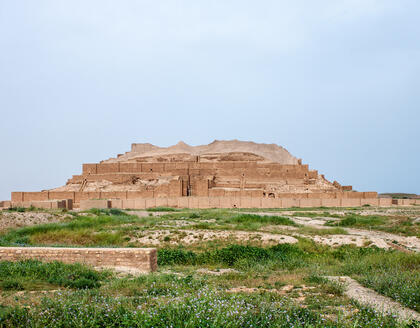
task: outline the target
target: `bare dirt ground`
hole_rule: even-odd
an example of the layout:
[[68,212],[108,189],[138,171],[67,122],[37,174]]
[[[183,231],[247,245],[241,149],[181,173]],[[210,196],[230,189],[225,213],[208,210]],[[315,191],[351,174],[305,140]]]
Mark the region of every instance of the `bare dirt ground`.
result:
[[[361,247],[361,246],[374,245],[380,248],[388,249],[396,245],[401,247],[406,250],[420,252],[420,239],[414,236],[403,236],[386,232],[374,230],[367,230],[343,227],[342,229],[346,231],[347,235],[326,235],[320,234],[309,235],[295,234],[295,236],[301,235],[323,244],[331,246],[338,246],[348,244],[352,244]],[[321,217],[324,211],[320,211],[320,217],[313,218],[311,217],[296,217],[292,211],[285,211],[283,212],[269,212],[257,213],[261,215],[276,215],[288,217],[296,223],[305,226],[318,229],[331,229],[331,226],[325,226],[325,222],[336,219],[329,217]],[[374,209],[370,211],[366,210],[356,212],[361,215],[380,215],[411,214],[414,216],[419,215],[419,210],[401,209],[394,209],[383,209],[380,211]],[[332,214],[345,215],[344,211],[340,210],[338,211],[328,211]],[[286,229],[291,230],[290,227]]]
[[297,243],[297,239],[293,237],[285,235],[260,232],[234,231],[221,231],[199,230],[181,230],[177,231],[163,230],[147,230],[141,232],[141,236],[130,239],[130,242],[138,242],[147,245],[160,245],[166,242],[167,243],[175,245],[180,244],[188,245],[196,243],[212,241],[213,240],[229,240],[237,242],[256,241],[261,242],[262,245],[289,243]]
[[330,280],[344,284],[346,289],[345,295],[359,302],[360,303],[373,308],[382,313],[386,313],[397,316],[403,320],[408,320],[412,319],[416,320],[420,320],[420,314],[415,311],[402,306],[400,303],[396,302],[389,298],[381,295],[370,289],[362,286],[358,282],[351,278],[346,276],[341,277],[326,277]]
[[14,212],[0,211],[0,232],[11,228],[15,228],[40,224],[58,222],[62,221],[68,215],[64,214],[54,214],[46,212]]

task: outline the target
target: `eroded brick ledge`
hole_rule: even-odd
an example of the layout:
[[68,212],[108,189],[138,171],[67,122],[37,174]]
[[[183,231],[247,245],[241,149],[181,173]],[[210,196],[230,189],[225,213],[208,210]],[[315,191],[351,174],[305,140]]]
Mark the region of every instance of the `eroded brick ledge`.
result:
[[70,264],[73,263],[81,263],[97,267],[124,267],[131,268],[144,273],[152,272],[157,270],[157,252],[155,248],[75,248],[53,247],[0,247],[0,260],[7,261],[16,261],[28,259],[35,259],[48,262],[55,261],[59,261]]

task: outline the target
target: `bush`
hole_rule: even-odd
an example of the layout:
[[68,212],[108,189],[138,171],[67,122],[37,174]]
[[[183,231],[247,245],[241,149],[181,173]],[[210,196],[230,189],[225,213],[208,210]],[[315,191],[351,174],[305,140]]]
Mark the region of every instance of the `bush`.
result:
[[346,227],[357,226],[364,227],[380,225],[384,224],[387,220],[383,217],[374,215],[363,216],[355,214],[351,214],[349,215],[345,215],[347,216],[343,219],[337,222],[332,222],[330,221],[326,224],[336,226],[342,226]]
[[197,258],[196,254],[190,251],[186,251],[182,249],[162,249],[158,250],[158,265],[167,265],[180,264],[184,265],[189,264],[195,264],[197,259]]
[[229,266],[234,266],[241,262],[241,267],[245,264],[252,265],[259,263],[264,263],[270,260],[285,262],[290,261],[294,263],[303,259],[307,254],[297,246],[290,244],[280,244],[269,248],[265,248],[253,246],[233,245],[218,249],[201,253],[196,253],[179,248],[177,249],[160,249],[158,252],[158,265],[171,265],[175,264],[184,265],[207,264],[223,264]]
[[215,261],[221,263],[225,264],[229,266],[233,266],[237,261],[242,260],[246,260],[254,262],[262,261],[267,260],[270,256],[269,251],[266,249],[258,247],[237,245],[233,245],[216,251],[213,255]]
[[89,289],[96,288],[100,287],[100,283],[97,280],[85,278],[86,277],[82,277],[73,281],[69,281],[68,283],[68,287],[74,288],[77,289]]
[[11,278],[8,279],[0,282],[0,289],[5,290],[24,290],[22,283],[15,279]]

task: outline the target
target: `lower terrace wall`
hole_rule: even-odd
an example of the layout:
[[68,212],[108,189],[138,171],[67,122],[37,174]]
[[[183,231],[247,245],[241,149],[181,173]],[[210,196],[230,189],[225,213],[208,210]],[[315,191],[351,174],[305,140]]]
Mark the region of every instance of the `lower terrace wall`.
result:
[[[93,192],[52,192],[47,191],[43,192],[12,192],[11,199],[14,202],[41,201],[56,200],[71,199],[74,203],[78,203],[82,200],[97,199],[127,199],[150,198],[168,198],[168,193],[164,193],[160,195],[158,191],[149,190],[149,191]],[[279,199],[337,199],[368,199],[377,198],[377,192],[320,192],[318,193],[282,193],[275,196]],[[220,197],[250,197],[261,198],[261,192],[255,192],[248,190],[226,192],[222,194],[213,194],[211,189],[209,189],[209,193],[201,196]],[[181,185],[174,185],[172,189],[177,189],[177,192],[169,193],[169,198],[178,196],[181,191]]]
[[[78,206],[81,210],[86,210],[92,208],[110,208],[133,209],[143,209],[157,207],[198,208],[278,208],[303,207],[356,207],[366,205],[386,207],[394,205],[420,205],[420,199],[415,199],[393,200],[390,198],[369,198],[365,199],[349,198],[322,198],[315,199],[281,198],[239,197],[175,197],[171,198],[148,198],[126,199],[92,199],[81,200]],[[65,208],[72,209],[72,200],[59,201],[7,202],[13,207],[28,207],[33,206],[37,208],[53,209],[60,208]]]
[[69,210],[73,209],[73,202],[72,198],[67,200],[57,200],[35,201],[15,201],[9,202],[9,206],[7,207],[22,207],[27,208],[32,207],[46,209],[69,209]]
[[0,247],[0,260],[5,261],[16,261],[28,259],[35,259],[48,262],[55,261],[60,261],[66,263],[81,263],[98,267],[125,267],[132,268],[145,273],[152,272],[157,270],[157,252],[155,248],[70,248],[48,247]]
[[[366,205],[377,206],[391,206],[394,201],[390,198],[377,198],[377,194],[373,192],[348,193],[342,192],[330,193],[324,198],[321,193],[294,194],[290,193],[286,194],[279,198],[245,197],[235,196],[225,197],[227,196],[213,197],[209,196],[203,197],[164,197],[156,198],[149,194],[143,194],[143,192],[63,192],[62,197],[70,197],[66,202],[70,204],[65,206],[60,205],[60,201],[50,201],[46,200],[38,201],[29,201],[28,198],[45,199],[49,197],[60,197],[61,192],[44,192],[36,193],[16,192],[12,194],[12,206],[20,206],[27,207],[31,206],[43,208],[69,208],[71,205],[71,198],[75,199],[75,207],[81,207],[85,209],[96,207],[98,201],[110,201],[110,204],[101,203],[101,207],[106,207],[142,209],[161,206],[165,207],[192,208],[276,208],[303,207],[354,207]],[[419,204],[420,200],[410,199],[406,200],[398,200],[394,205],[412,205]],[[24,199],[26,201],[18,201]]]
[[392,205],[392,200],[383,198],[359,199],[277,199],[263,198],[241,197],[178,197],[174,198],[161,198],[129,199],[125,200],[117,199],[111,199],[110,207],[114,208],[129,209],[144,209],[156,207],[196,208],[204,209],[209,208],[279,208],[302,207],[356,207],[366,205],[387,207]]

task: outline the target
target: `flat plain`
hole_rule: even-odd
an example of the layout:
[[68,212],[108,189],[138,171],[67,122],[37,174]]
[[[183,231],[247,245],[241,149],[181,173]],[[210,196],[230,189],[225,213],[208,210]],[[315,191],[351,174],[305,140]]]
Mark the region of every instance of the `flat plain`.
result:
[[130,271],[93,268],[79,264],[47,263],[31,260],[16,262],[0,261],[0,326],[5,327],[366,327],[418,327],[420,318],[420,206],[381,208],[366,206],[354,208],[223,209],[194,210],[190,209],[157,208],[146,211],[93,209],[89,211],[43,210],[17,208],[0,212],[0,246],[137,247],[154,247],[158,249],[158,271],[147,275]]

